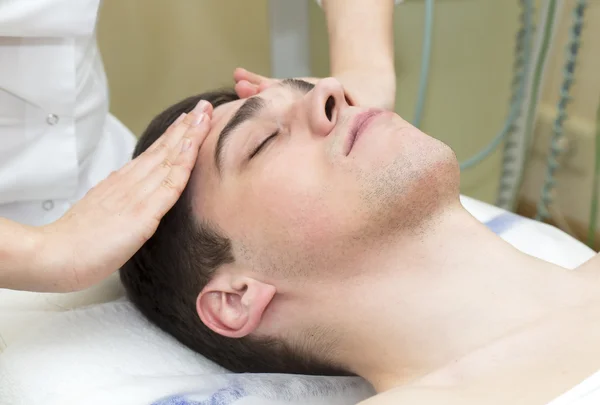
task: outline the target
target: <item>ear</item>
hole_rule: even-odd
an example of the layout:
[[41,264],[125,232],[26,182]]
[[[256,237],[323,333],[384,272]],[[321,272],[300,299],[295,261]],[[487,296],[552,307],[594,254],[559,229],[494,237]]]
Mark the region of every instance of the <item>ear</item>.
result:
[[264,312],[276,293],[275,287],[249,277],[221,273],[215,275],[198,296],[196,303],[197,313],[204,324],[215,332],[227,337],[236,338],[241,338],[255,331],[259,325]]

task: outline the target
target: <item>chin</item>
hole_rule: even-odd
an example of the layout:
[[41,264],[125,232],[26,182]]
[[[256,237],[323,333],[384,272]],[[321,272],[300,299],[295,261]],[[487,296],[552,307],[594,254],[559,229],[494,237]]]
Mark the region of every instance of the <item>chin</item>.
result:
[[363,202],[369,206],[371,211],[370,222],[382,232],[386,229],[401,229],[416,228],[446,205],[454,203],[459,193],[460,178],[459,165],[454,152],[446,145],[438,141],[433,149],[429,149],[427,154],[417,154],[410,158],[401,158],[373,173],[365,187]]

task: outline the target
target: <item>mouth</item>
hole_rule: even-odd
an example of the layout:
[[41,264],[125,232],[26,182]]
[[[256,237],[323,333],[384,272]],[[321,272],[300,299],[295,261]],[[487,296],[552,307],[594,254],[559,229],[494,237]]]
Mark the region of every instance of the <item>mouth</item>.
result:
[[368,126],[376,117],[384,112],[383,110],[375,109],[371,109],[359,114],[355,117],[354,121],[350,127],[346,143],[346,156],[350,153],[354,145],[358,139],[365,131]]

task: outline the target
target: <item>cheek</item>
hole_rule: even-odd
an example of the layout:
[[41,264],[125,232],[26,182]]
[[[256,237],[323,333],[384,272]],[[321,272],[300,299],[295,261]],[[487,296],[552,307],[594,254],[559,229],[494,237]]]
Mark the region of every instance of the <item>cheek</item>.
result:
[[311,244],[318,245],[324,243],[330,238],[333,219],[331,212],[331,191],[330,187],[331,167],[319,154],[299,153],[292,154],[274,154],[265,158],[272,159],[244,179],[244,185],[239,200],[244,207],[245,230],[254,233],[248,236],[273,244],[277,243],[289,248],[297,246],[307,250]]

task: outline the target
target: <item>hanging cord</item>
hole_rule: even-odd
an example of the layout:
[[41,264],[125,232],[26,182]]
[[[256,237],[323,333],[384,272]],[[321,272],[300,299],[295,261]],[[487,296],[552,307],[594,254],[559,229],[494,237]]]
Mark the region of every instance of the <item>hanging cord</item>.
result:
[[[528,106],[522,105],[527,112],[525,117],[520,118],[525,120],[520,122],[520,129],[518,124],[514,125],[506,140],[504,151],[502,169],[496,205],[507,210],[514,211],[517,198],[524,176],[526,159],[530,152],[531,146],[531,132],[539,96],[540,86],[553,31],[556,9],[556,0],[548,0],[545,20],[543,24],[544,30],[542,34],[538,55],[531,80]],[[522,22],[525,26],[522,30],[529,29],[531,36],[528,40],[533,42],[533,32],[535,28],[531,18]],[[530,4],[525,12],[529,12],[530,17],[534,13],[533,4]],[[528,70],[524,74],[528,74]]]
[[424,37],[422,51],[421,69],[418,94],[415,112],[415,117],[413,123],[415,127],[420,128],[424,109],[426,94],[428,83],[431,52],[432,47],[433,27],[434,0],[425,0],[425,10]]
[[598,206],[598,194],[600,186],[600,113],[600,99],[596,115],[595,144],[595,168],[593,177],[592,194],[590,214],[588,238],[588,246],[594,249],[596,230]]
[[548,208],[553,202],[556,184],[555,177],[556,172],[559,166],[558,158],[564,148],[565,143],[564,136],[564,122],[567,116],[566,109],[568,103],[571,98],[569,94],[573,81],[577,58],[580,46],[583,23],[584,12],[587,4],[587,0],[578,0],[573,11],[573,24],[570,30],[570,38],[567,47],[566,61],[563,70],[563,81],[561,85],[559,100],[557,106],[557,114],[554,122],[551,143],[547,160],[547,165],[545,178],[537,208],[536,220],[540,221],[549,217],[549,212]]
[[468,169],[476,165],[488,157],[506,138],[510,132],[514,130],[515,121],[519,118],[524,97],[527,77],[531,55],[530,51],[533,33],[533,0],[521,0],[520,2],[522,9],[521,18],[521,27],[517,35],[515,50],[515,60],[514,73],[512,83],[512,94],[509,109],[509,113],[502,129],[489,144],[473,156],[460,164],[460,170]]

